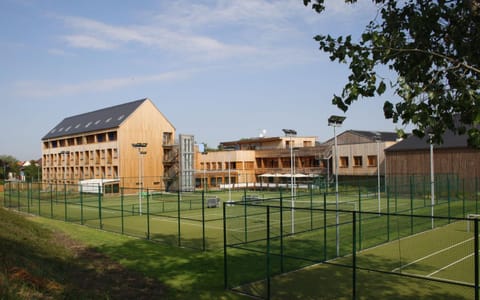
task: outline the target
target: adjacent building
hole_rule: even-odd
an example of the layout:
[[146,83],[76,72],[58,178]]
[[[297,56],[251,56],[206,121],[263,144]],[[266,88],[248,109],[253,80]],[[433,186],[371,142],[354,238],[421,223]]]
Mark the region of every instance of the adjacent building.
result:
[[[277,186],[281,184],[289,184],[293,177],[296,184],[332,181],[336,171],[334,138],[322,143],[317,142],[314,136],[294,136],[249,138],[236,141],[222,142],[219,147],[221,150],[197,154],[196,177],[196,186],[210,188],[221,187],[230,184],[234,187],[257,186]],[[380,132],[349,130],[342,133],[337,137],[338,169],[338,176],[375,176],[379,174],[385,176],[385,161],[384,150],[397,142],[397,134],[393,132]]]
[[[337,142],[338,176],[370,176],[377,175],[379,170],[381,176],[385,176],[385,159],[384,150],[389,147],[395,144],[399,141],[397,133],[393,132],[370,131],[348,130],[337,136]],[[332,173],[335,173],[336,168],[335,163],[335,156],[334,137],[326,142],[330,147],[331,151],[329,155],[332,168]]]
[[443,144],[430,144],[428,135],[422,138],[412,135],[400,142],[390,147],[385,150],[387,161],[387,173],[391,175],[423,175],[430,176],[431,168],[433,166],[435,174],[451,174],[463,178],[476,178],[480,176],[480,149],[469,146],[467,142],[468,135],[457,135],[448,129],[443,136]]
[[175,147],[175,127],[158,109],[150,99],[146,98],[65,118],[50,130],[42,139],[42,167],[43,181],[49,183],[77,183],[82,180],[91,179],[114,179],[120,181],[120,185],[126,187],[137,187],[166,189],[176,185],[179,169],[177,147]]

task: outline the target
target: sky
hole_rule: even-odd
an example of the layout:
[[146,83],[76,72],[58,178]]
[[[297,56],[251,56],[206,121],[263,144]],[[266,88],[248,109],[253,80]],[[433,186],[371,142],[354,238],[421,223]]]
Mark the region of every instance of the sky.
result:
[[385,100],[395,101],[395,96],[388,93],[382,98],[365,99],[354,104],[345,114],[330,102],[334,94],[340,94],[348,76],[348,65],[330,61],[327,55],[318,50],[318,45],[312,38],[317,34],[350,34],[358,38],[367,23],[376,16],[377,8],[369,1],[348,5],[338,0],[327,1],[328,9],[320,15],[303,5],[303,0],[121,0],[89,0],[75,1],[53,0],[0,0],[0,122],[1,126],[0,155],[11,155],[22,161],[41,158],[41,139],[64,118],[148,97],[175,127],[178,134],[193,134],[197,143],[205,143],[214,149],[220,142],[256,137],[263,133],[268,137],[283,136],[282,128],[295,129],[300,136],[316,136],[321,143],[333,137],[333,130],[326,122],[331,114],[347,116],[337,133],[346,130],[393,131],[403,126],[384,119],[382,107]]

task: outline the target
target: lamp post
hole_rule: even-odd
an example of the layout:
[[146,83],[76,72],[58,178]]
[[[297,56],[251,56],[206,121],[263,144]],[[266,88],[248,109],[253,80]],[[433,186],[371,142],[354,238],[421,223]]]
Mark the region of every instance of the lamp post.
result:
[[430,153],[430,172],[431,192],[431,224],[432,230],[434,227],[434,215],[435,195],[435,189],[434,168],[434,162],[433,143],[432,138],[433,140],[433,134],[429,133]]
[[341,127],[342,124],[346,117],[333,115],[328,118],[328,126],[333,127],[334,133],[335,158],[334,164],[335,166],[335,183],[336,205],[336,253],[338,257],[340,255],[339,238],[340,233],[339,228],[339,206],[338,183],[338,161],[336,127]]
[[141,142],[137,142],[139,143],[133,143],[132,146],[138,150],[139,158],[139,168],[138,166],[139,171],[138,175],[139,185],[139,215],[142,215],[142,203],[143,183],[143,157],[146,153],[145,148],[147,147],[147,143]]
[[376,134],[375,140],[377,145],[377,188],[378,208],[378,212],[380,215],[381,211],[381,207],[380,186],[380,147],[381,135],[378,131]]
[[285,135],[286,136],[290,138],[289,144],[290,150],[290,173],[291,196],[291,232],[293,235],[294,231],[294,206],[295,208],[294,199],[294,176],[293,172],[294,172],[293,151],[293,142],[292,137],[296,136],[297,134],[296,130],[290,129],[282,129]]

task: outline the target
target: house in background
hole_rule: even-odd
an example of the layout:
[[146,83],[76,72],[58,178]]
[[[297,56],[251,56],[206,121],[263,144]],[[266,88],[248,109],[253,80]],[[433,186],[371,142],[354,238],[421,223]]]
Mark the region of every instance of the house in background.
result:
[[77,183],[82,180],[91,179],[121,180],[120,186],[137,188],[141,185],[145,188],[155,188],[164,189],[169,186],[173,186],[178,177],[179,168],[178,159],[178,147],[175,147],[175,127],[157,108],[149,98],[138,100],[102,109],[65,118],[48,132],[42,139],[42,165],[43,182],[52,183]]
[[[338,176],[375,176],[379,170],[381,176],[385,175],[385,159],[384,150],[398,142],[398,136],[396,132],[367,131],[353,130],[347,130],[337,136],[337,142]],[[325,142],[331,150],[329,154],[329,158],[330,174],[334,174],[336,169],[335,160],[335,142],[333,138]]]

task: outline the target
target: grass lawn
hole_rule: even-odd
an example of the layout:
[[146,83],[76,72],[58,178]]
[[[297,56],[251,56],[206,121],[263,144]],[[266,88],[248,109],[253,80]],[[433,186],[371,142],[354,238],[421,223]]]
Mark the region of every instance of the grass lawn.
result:
[[[0,222],[2,229],[0,233],[0,294],[2,299],[140,299],[242,299],[243,297],[223,289],[223,250],[204,252],[167,246],[144,240],[98,230],[87,227],[39,217],[27,217],[0,208]],[[80,252],[72,249],[83,249]]]

